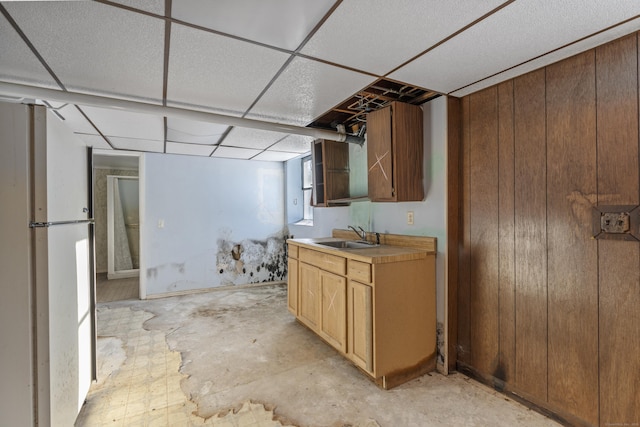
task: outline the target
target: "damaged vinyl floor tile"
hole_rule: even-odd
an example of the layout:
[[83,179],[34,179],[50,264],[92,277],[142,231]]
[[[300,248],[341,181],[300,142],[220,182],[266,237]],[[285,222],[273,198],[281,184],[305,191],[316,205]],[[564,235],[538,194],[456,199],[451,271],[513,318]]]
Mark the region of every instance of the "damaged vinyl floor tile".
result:
[[388,391],[381,390],[338,353],[301,325],[288,313],[286,305],[286,285],[268,285],[142,301],[125,301],[98,304],[98,381],[93,384],[75,426],[203,426],[236,427],[288,426],[311,427],[483,426],[558,426],[555,422],[460,374],[445,376],[432,373]]

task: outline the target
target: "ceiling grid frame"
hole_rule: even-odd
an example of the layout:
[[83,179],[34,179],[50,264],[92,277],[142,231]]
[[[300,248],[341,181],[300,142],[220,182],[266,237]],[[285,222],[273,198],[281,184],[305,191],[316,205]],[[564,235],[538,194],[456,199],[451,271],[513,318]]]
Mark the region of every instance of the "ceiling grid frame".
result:
[[[5,18],[32,52],[37,59],[63,91],[67,92],[67,89],[60,79],[38,51],[7,10],[0,3],[0,12]],[[95,125],[78,105],[74,106],[80,113],[112,149],[116,149],[109,140]]]
[[[288,59],[282,66],[252,103],[242,115],[243,119],[249,113],[285,70],[304,46],[342,2],[344,0],[337,0],[329,10],[323,17],[306,36],[295,50],[293,51]],[[217,146],[222,144],[232,129],[229,130],[218,142]],[[257,155],[250,158],[250,160],[257,156]]]
[[[640,29],[640,10],[635,10],[634,0],[614,0],[611,7],[622,11],[619,15],[611,14],[616,20],[608,25],[598,27],[587,33],[569,32],[571,40],[559,46],[550,46],[539,53],[516,63],[501,65],[498,70],[482,75],[475,71],[460,85],[444,88],[426,81],[408,81],[398,72],[412,63],[418,65],[418,59],[450,44],[448,43],[457,40],[471,29],[477,30],[490,18],[494,27],[499,26],[501,17],[497,17],[502,10],[511,10],[514,4],[519,5],[517,9],[522,9],[522,3],[514,0],[503,1],[498,5],[482,15],[478,14],[475,18],[459,28],[450,26],[448,35],[425,47],[412,57],[397,64],[384,74],[342,63],[311,55],[305,52],[305,47],[335,14],[345,13],[341,7],[345,3],[341,0],[326,2],[328,8],[324,14],[306,34],[302,40],[294,50],[290,50],[293,46],[277,45],[255,36],[255,31],[246,37],[247,32],[240,31],[232,33],[200,25],[174,17],[172,13],[175,3],[182,0],[164,0],[164,15],[161,15],[159,2],[140,10],[135,3],[127,2],[120,3],[108,0],[96,0],[90,3],[116,8],[124,13],[137,14],[162,21],[164,30],[163,38],[164,42],[162,61],[162,87],[161,103],[166,106],[170,98],[168,94],[171,79],[169,58],[173,47],[171,41],[174,24],[180,25],[201,32],[207,33],[272,51],[288,55],[286,60],[270,78],[244,111],[237,112],[243,117],[252,116],[252,112],[260,110],[260,103],[274,90],[282,92],[289,89],[278,84],[288,69],[300,61],[307,61],[311,64],[324,64],[310,67],[314,69],[323,70],[325,66],[331,69],[341,69],[345,72],[336,74],[335,80],[352,79],[359,73],[373,78],[372,86],[390,85],[386,88],[394,90],[393,84],[407,84],[417,88],[424,88],[425,92],[406,102],[421,103],[427,101],[440,94],[449,94],[455,96],[463,96],[487,86],[529,71],[531,67],[539,68],[545,65],[551,60],[556,61],[593,47],[594,43],[601,44]],[[12,16],[11,10],[19,11],[21,6],[15,4],[5,7],[6,3],[0,2],[0,26],[4,17],[37,61],[60,88],[64,92],[74,91],[78,82],[68,81],[68,72],[64,71],[61,76],[55,72],[56,60],[51,65],[46,58],[52,54],[51,49],[40,52],[38,48],[38,36],[33,41],[28,34],[36,30],[31,23],[24,32],[19,21]],[[322,122],[321,118],[327,116],[334,110],[338,110],[347,101],[363,91],[371,90],[367,87],[353,93],[342,93],[342,101],[336,102],[330,108],[326,102],[322,107],[330,109],[320,115],[315,114],[303,117],[313,117],[304,126],[328,128],[329,121]],[[169,146],[173,147],[177,144],[185,144],[185,151],[200,152],[206,151],[199,148],[188,149],[188,145],[204,145],[198,142],[188,143],[188,134],[178,142],[169,139],[171,120],[163,117],[163,147],[162,152],[169,152]],[[114,149],[120,144],[112,144],[109,138],[110,133],[99,128],[99,121],[92,120],[82,105],[74,104],[76,109],[101,139]],[[218,140],[210,144],[209,157],[217,157],[215,153],[232,132],[233,127],[227,127]],[[262,153],[271,151],[276,152],[279,144],[287,140],[286,134],[257,153],[252,155],[250,159],[258,158]],[[585,9],[604,11],[603,15],[608,14],[610,10],[596,7],[597,0],[585,0]],[[276,8],[273,14],[266,16],[277,16],[277,12],[277,7],[287,4],[287,0],[273,0],[272,6]],[[403,31],[403,22],[389,23],[390,31]],[[286,109],[283,116],[270,113],[262,117],[268,117],[272,120],[281,121],[280,117],[287,117]],[[569,18],[579,22],[582,11],[575,7],[573,15]],[[43,1],[42,14],[47,17],[47,8],[56,6],[46,5]],[[590,15],[596,23],[607,21],[599,16]],[[227,7],[238,8],[222,2],[213,7]],[[349,49],[349,40],[345,39],[341,49]],[[283,148],[295,149],[297,145],[279,145]],[[384,10],[373,10],[373,14],[385,14]],[[193,135],[195,141],[203,140],[203,136]],[[203,109],[211,108],[215,109],[215,105],[202,105]],[[383,8],[395,6],[380,2]],[[410,4],[412,0],[401,0],[404,5]],[[450,23],[446,16],[437,18]],[[352,119],[359,114],[352,113],[348,119]],[[101,11],[97,6],[93,12],[97,13]],[[269,107],[282,107],[275,103]],[[531,21],[531,25],[536,25],[541,23]],[[547,47],[542,39],[542,48]],[[310,84],[317,84],[319,81],[311,81]],[[11,78],[19,80],[20,75]],[[79,115],[75,122],[82,120]],[[2,67],[0,63],[0,75],[2,75]],[[132,18],[131,23],[138,21]],[[280,99],[287,101],[286,96]],[[273,21],[276,26],[279,21]],[[95,91],[100,89],[88,88]],[[17,13],[19,19],[22,15]]]

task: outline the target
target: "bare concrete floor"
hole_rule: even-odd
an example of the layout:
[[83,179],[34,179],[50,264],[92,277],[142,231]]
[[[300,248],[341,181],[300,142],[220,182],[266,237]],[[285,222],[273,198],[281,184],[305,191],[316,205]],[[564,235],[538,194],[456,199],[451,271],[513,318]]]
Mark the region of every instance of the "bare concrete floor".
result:
[[[282,285],[265,286],[143,301],[123,301],[98,304],[98,319],[100,379],[92,388],[76,425],[189,425],[264,426],[270,425],[327,426],[558,426],[553,421],[460,374],[445,376],[434,373],[417,379],[389,391],[381,390],[339,354],[295,320],[286,307],[286,287]],[[239,414],[255,410],[268,413],[268,422],[235,422],[228,408],[242,408]],[[251,406],[248,401],[265,404]]]

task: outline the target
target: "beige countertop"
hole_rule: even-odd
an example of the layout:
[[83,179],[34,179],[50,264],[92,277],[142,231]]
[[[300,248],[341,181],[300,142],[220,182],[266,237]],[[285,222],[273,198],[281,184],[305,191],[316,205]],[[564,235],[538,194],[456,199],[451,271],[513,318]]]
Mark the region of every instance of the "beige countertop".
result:
[[287,243],[291,245],[296,245],[301,248],[306,248],[332,255],[342,256],[346,258],[373,264],[413,260],[418,259],[426,258],[426,256],[434,253],[429,251],[397,246],[385,245],[373,246],[369,248],[336,248],[320,244],[321,242],[341,241],[346,239],[327,237],[325,238],[304,238],[288,239]]

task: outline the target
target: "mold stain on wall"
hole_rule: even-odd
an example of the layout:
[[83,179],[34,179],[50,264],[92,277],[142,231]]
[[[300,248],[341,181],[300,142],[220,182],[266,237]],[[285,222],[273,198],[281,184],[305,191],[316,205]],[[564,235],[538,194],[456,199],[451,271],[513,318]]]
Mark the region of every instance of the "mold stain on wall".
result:
[[443,322],[437,322],[436,332],[437,338],[437,362],[443,366],[445,360],[444,355],[445,348],[444,331],[444,326]]
[[285,247],[285,239],[281,237],[271,237],[263,241],[247,239],[240,241],[235,241],[227,237],[218,239],[217,245],[216,266],[220,279],[220,285],[238,285],[285,280],[287,275],[287,267]]

